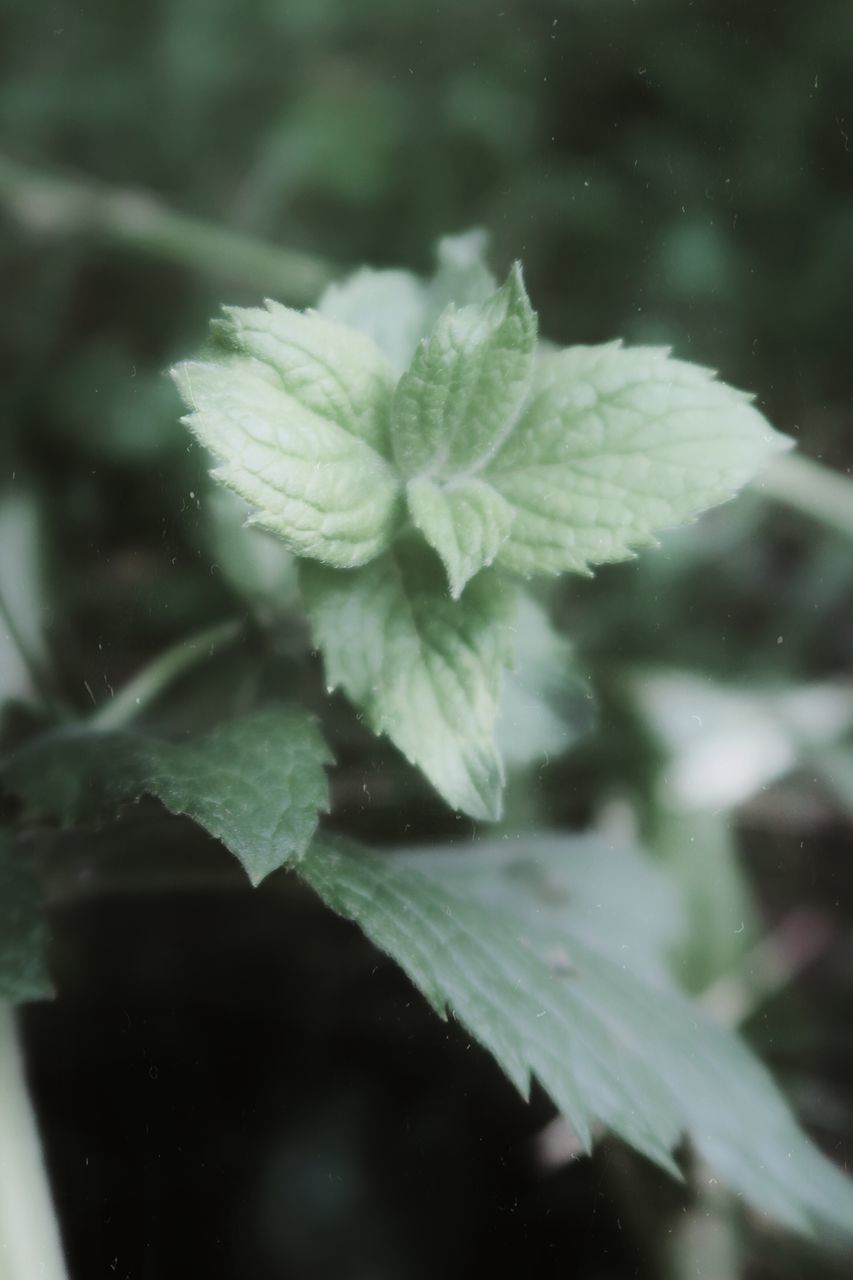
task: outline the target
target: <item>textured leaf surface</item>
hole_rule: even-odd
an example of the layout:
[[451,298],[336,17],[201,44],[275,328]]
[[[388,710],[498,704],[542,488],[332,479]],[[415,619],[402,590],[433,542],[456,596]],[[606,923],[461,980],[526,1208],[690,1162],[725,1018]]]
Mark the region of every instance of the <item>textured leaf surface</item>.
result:
[[41,895],[31,857],[0,831],[0,1001],[12,1003],[48,998],[53,990],[45,965],[47,931],[42,912]]
[[449,804],[477,818],[494,819],[500,814],[503,766],[492,736],[500,697],[502,671],[510,655],[507,628],[511,615],[512,598],[500,582],[483,573],[470,586],[459,603],[449,600],[439,563],[429,552],[408,546],[357,571],[343,574],[305,563],[300,578],[317,645],[322,650],[329,687],[340,686],[357,706],[362,708],[373,731],[387,734],[413,764],[418,765]]
[[130,733],[60,732],[40,739],[10,758],[3,770],[3,785],[22,796],[29,808],[67,823],[99,820],[146,793],[157,797],[172,813],[188,815],[226,845],[238,857],[254,885],[280,866],[301,858],[316,829],[319,812],[328,808],[328,792],[323,766],[331,758],[315,723],[300,710],[270,709],[222,725],[200,739],[176,744]]
[[708,370],[671,358],[663,348],[624,348],[618,343],[595,347],[576,347],[541,357],[520,419],[486,475],[517,512],[511,533],[500,553],[501,562],[522,573],[586,572],[591,564],[629,558],[634,548],[654,544],[654,531],[677,525],[733,495],[777,451],[790,443],[771,429],[747,395],[718,382]]
[[391,540],[399,503],[399,484],[383,453],[388,451],[388,414],[394,372],[374,342],[363,335],[314,313],[302,314],[269,303],[268,309],[230,310],[217,331],[231,351],[209,360],[180,363],[172,373],[190,413],[184,420],[196,436],[222,462],[214,475],[256,509],[251,521],[281,536],[295,552],[342,567],[361,564],[380,553]]
[[407,486],[407,501],[414,521],[428,542],[439,554],[447,570],[452,596],[458,598],[470,578],[493,563],[501,546],[509,535],[514,516],[513,509],[495,489],[474,477],[467,477],[443,486],[424,478],[413,479]]
[[[853,1185],[808,1142],[771,1079],[739,1039],[713,1024],[701,1010],[666,983],[654,951],[664,938],[652,920],[667,903],[656,876],[623,853],[607,864],[607,850],[585,841],[531,841],[460,855],[459,850],[380,857],[317,843],[299,870],[330,907],[356,922],[378,947],[395,959],[442,1017],[448,1009],[491,1053],[525,1095],[532,1075],[542,1083],[587,1148],[593,1125],[602,1125],[675,1174],[671,1152],[687,1133],[719,1176],[756,1208],[787,1225],[806,1231],[823,1228],[852,1230]],[[608,886],[616,883],[617,905],[608,907]],[[635,909],[626,911],[626,886],[630,886]],[[651,924],[637,923],[645,911]]]
[[436,249],[437,268],[429,283],[409,272],[391,269],[377,270],[362,268],[344,280],[328,287],[318,304],[318,311],[329,318],[350,326],[372,339],[383,352],[398,376],[408,368],[420,339],[428,334],[447,305],[452,302],[458,306],[483,302],[496,291],[497,283],[483,260],[488,241],[482,231],[475,230],[441,239]]
[[387,457],[391,455],[388,434],[390,403],[395,380],[392,369],[376,343],[358,331],[313,311],[300,312],[268,300],[263,308],[224,308],[224,318],[213,323],[214,333],[237,354],[252,357],[270,366],[279,376],[282,388],[302,407],[339,426]]
[[420,343],[411,365],[397,385],[393,403],[391,432],[394,455],[403,474],[410,477],[421,474],[433,479],[448,479],[487,460],[496,451],[510,427],[529,383],[536,337],[536,320],[524,288],[519,266],[514,267],[504,286],[483,303],[444,309],[429,337]]

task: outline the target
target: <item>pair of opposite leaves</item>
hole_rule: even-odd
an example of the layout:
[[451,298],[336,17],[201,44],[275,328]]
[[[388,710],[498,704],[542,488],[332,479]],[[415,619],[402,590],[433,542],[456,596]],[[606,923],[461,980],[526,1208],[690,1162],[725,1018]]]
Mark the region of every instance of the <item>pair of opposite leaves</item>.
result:
[[206,359],[179,364],[174,371],[192,433],[221,460],[213,475],[253,507],[250,523],[274,532],[302,559],[301,586],[331,687],[340,685],[376,731],[386,733],[453,806],[481,819],[499,817],[504,768],[494,738],[504,668],[512,661],[513,577],[589,571],[589,565],[623,559],[656,540],[653,532],[682,523],[734,494],[786,440],[770,427],[745,394],[715,380],[712,371],[671,358],[666,349],[609,345],[537,350],[537,324],[517,264],[499,289],[465,240],[442,243],[439,272],[429,286],[402,272],[361,272],[326,293],[317,311],[297,312],[270,301],[258,309],[229,308],[213,325],[213,343]]

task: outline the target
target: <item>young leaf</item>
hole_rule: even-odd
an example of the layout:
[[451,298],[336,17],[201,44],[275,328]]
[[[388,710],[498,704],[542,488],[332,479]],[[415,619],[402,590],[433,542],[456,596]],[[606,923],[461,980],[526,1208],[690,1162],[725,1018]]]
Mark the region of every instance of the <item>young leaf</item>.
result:
[[376,343],[352,328],[312,311],[298,312],[267,299],[264,308],[224,307],[224,317],[212,323],[214,333],[228,349],[267,364],[279,375],[282,388],[300,406],[341,427],[390,459],[388,432],[391,397],[395,382],[393,371]]
[[[544,1086],[588,1150],[593,1125],[608,1128],[677,1177],[672,1152],[686,1133],[719,1175],[758,1210],[795,1229],[852,1231],[853,1184],[808,1142],[767,1073],[738,1038],[714,1025],[700,1009],[668,985],[645,956],[652,938],[606,910],[608,884],[619,890],[627,863],[617,856],[593,893],[581,891],[592,850],[588,841],[533,842],[509,851],[468,854],[459,865],[457,851],[377,857],[336,845],[314,844],[299,871],[331,909],[355,921],[377,946],[395,959],[442,1017],[448,1009],[489,1051],[525,1096],[533,1075]],[[628,877],[639,910],[658,897],[628,863]],[[574,897],[586,898],[586,911],[575,908]]]
[[228,847],[240,861],[254,885],[284,864],[299,861],[315,831],[319,813],[328,808],[328,793],[323,768],[331,756],[314,722],[302,711],[278,708],[265,710],[217,727],[204,737],[184,743],[171,743],[128,732],[104,733],[62,731],[40,738],[7,760],[2,773],[4,787],[21,796],[29,808],[67,823],[91,821],[113,816],[118,808],[148,793],[156,797],[173,813],[188,815]]
[[496,452],[510,427],[529,383],[536,336],[536,319],[524,288],[519,265],[514,266],[504,286],[483,303],[456,309],[451,305],[443,311],[429,337],[420,343],[411,365],[398,384],[393,403],[391,429],[393,452],[401,472],[410,478],[420,474],[441,481],[480,466]]
[[403,373],[412,359],[419,339],[423,336],[427,304],[426,288],[419,278],[406,271],[362,268],[339,283],[330,285],[318,302],[318,313],[351,327],[370,338],[385,355],[397,376]]
[[665,348],[625,348],[617,343],[596,347],[581,346],[542,356],[534,373],[532,390],[517,425],[484,474],[516,511],[515,522],[498,558],[509,568],[524,573],[587,572],[591,564],[630,558],[634,548],[655,544],[654,532],[690,520],[704,509],[730,498],[777,451],[790,444],[767,424],[747,395],[715,380],[709,370],[671,358]]
[[486,264],[485,257],[488,244],[488,234],[482,229],[472,229],[466,232],[441,238],[436,247],[436,272],[426,288],[425,321],[421,336],[429,332],[447,306],[452,303],[458,306],[485,303],[498,287],[497,282]]
[[234,351],[174,367],[173,377],[190,412],[184,420],[199,440],[222,461],[214,475],[257,509],[250,521],[276,533],[299,555],[314,557],[341,568],[362,564],[379,554],[391,540],[398,512],[399,484],[383,454],[388,452],[388,416],[393,374],[381,351],[368,338],[313,313],[303,315],[269,303],[267,310],[229,310],[217,333]]
[[0,831],[0,1002],[16,1003],[48,998],[53,992],[44,959],[47,942],[47,932],[41,904],[39,888],[31,856],[16,847],[10,838]]
[[387,734],[411,762],[419,766],[449,804],[477,818],[496,819],[500,814],[503,767],[493,739],[503,669],[510,656],[507,629],[511,616],[512,598],[505,587],[486,573],[475,579],[459,603],[448,600],[439,563],[425,548],[407,545],[356,572],[343,574],[305,563],[301,568],[303,593],[330,687],[340,685],[355,704],[363,709],[374,732]]
[[482,569],[492,564],[510,531],[515,512],[495,489],[479,480],[476,476],[468,476],[443,486],[425,478],[412,479],[407,486],[407,500],[413,520],[428,542],[439,554],[447,570],[452,596],[458,598],[469,579]]
[[441,239],[436,248],[437,269],[428,284],[409,272],[391,269],[377,270],[361,268],[341,282],[329,285],[318,303],[319,313],[353,328],[371,338],[384,353],[398,377],[409,367],[419,340],[428,334],[447,305],[453,301],[457,306],[484,302],[498,287],[485,262],[486,236],[482,231],[474,230]]

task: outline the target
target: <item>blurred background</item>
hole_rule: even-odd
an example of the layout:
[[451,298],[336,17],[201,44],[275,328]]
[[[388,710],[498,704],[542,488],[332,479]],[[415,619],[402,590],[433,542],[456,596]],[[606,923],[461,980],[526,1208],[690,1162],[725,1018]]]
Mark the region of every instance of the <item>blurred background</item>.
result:
[[[324,704],[320,677],[293,609],[287,563],[246,543],[237,519],[209,495],[205,459],[178,425],[178,398],[162,370],[197,348],[221,302],[311,304],[329,281],[365,263],[428,272],[439,236],[484,227],[497,272],[521,257],[543,332],[557,342],[661,342],[755,393],[772,422],[836,475],[805,471],[785,496],[760,487],[632,563],[563,582],[545,598],[556,635],[536,691],[552,713],[538,761],[517,760],[510,783],[507,826],[600,827],[643,842],[682,885],[689,925],[675,963],[679,977],[745,1033],[774,1070],[816,1140],[842,1163],[853,1158],[853,503],[841,478],[853,466],[853,9],[848,0],[469,0],[431,5],[396,0],[151,0],[146,4],[2,0],[0,7],[0,576],[55,697],[83,714],[171,642],[236,613],[253,619],[245,642],[179,685],[155,725],[202,727],[272,691],[313,697],[336,747],[334,823],[373,844],[469,835],[389,749],[367,737],[343,703]],[[31,1068],[74,1277],[361,1278],[491,1276],[846,1278],[853,1260],[818,1252],[752,1222],[715,1187],[697,1198],[610,1143],[592,1161],[566,1162],[544,1097],[527,1108],[463,1034],[438,1024],[364,942],[293,887],[172,893],[161,875],[123,887],[119,866],[224,868],[224,856],[185,825],[144,807],[118,830],[70,842],[52,897],[53,962],[61,999],[27,1011]],[[37,721],[15,653],[0,634],[2,688],[21,695],[4,713],[3,746],[19,741]]]

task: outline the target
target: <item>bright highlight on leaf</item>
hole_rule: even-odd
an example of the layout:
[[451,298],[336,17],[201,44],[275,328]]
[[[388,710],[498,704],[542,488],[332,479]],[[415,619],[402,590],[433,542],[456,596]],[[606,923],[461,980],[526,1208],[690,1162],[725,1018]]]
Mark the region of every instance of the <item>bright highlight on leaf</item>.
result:
[[376,946],[395,959],[442,1018],[449,1011],[483,1044],[526,1097],[533,1076],[544,1086],[587,1150],[595,1128],[610,1130],[677,1177],[675,1152],[686,1135],[721,1179],[759,1211],[783,1224],[805,1231],[853,1231],[853,1184],[807,1140],[766,1071],[737,1037],[719,1027],[665,979],[661,951],[669,937],[664,886],[638,858],[588,840],[531,838],[512,846],[375,856],[342,845],[314,844],[299,871],[332,910],[355,921]]
[[105,733],[60,731],[38,739],[5,762],[1,775],[4,787],[20,795],[30,810],[67,823],[100,821],[115,816],[120,807],[150,793],[174,814],[187,814],[228,847],[240,861],[253,884],[257,884],[271,872],[302,857],[316,829],[319,814],[328,808],[328,791],[323,767],[331,757],[314,721],[301,710],[270,708],[221,725],[201,738],[178,744],[128,732]]
[[[174,376],[190,412],[184,421],[221,462],[214,475],[250,503],[250,521],[278,534],[296,555],[342,573],[306,570],[304,586],[330,685],[340,684],[378,732],[386,732],[453,806],[482,819],[499,815],[503,768],[492,734],[502,668],[508,659],[501,574],[588,573],[592,565],[626,559],[666,530],[733,496],[787,440],[773,431],[745,394],[661,349],[612,344],[536,354],[537,322],[517,263],[499,289],[482,261],[483,239],[471,233],[440,242],[438,270],[429,284],[401,271],[362,271],[326,291],[318,312],[300,313],[270,302],[260,309],[228,308],[214,327],[215,344],[205,359],[176,366]],[[434,554],[445,576],[420,568],[411,586],[412,536],[420,540],[422,565]]]

